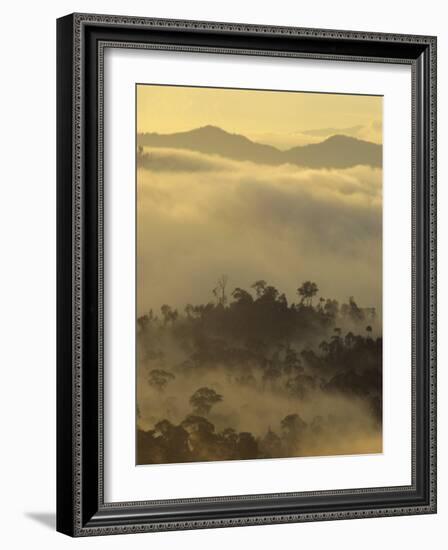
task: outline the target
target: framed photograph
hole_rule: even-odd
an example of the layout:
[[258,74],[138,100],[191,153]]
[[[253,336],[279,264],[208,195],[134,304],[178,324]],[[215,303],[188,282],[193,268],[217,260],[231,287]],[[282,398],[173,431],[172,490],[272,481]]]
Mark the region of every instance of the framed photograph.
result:
[[73,14],[57,21],[58,261],[58,415],[57,530],[72,536],[80,536],[436,513],[436,37],[81,14]]

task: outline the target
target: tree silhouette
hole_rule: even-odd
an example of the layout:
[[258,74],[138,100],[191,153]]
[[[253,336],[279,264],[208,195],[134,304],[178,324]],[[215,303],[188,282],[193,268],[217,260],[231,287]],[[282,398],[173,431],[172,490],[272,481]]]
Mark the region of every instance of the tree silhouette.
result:
[[148,325],[150,321],[150,318],[148,314],[146,314],[137,318],[137,324],[138,328],[142,331],[144,331]]
[[148,379],[148,384],[154,387],[162,392],[170,381],[175,379],[175,375],[167,371],[160,369],[154,369],[149,372]]
[[301,298],[301,302],[308,306],[308,307],[312,306],[312,300],[319,290],[316,283],[310,281],[306,281],[296,290]]
[[188,319],[191,319],[194,315],[194,308],[192,304],[187,304],[184,309],[184,310],[186,314]]
[[256,293],[256,297],[259,298],[264,294],[265,289],[267,285],[266,281],[262,280],[258,280],[253,284],[251,288],[254,288]]
[[285,356],[283,362],[283,372],[288,375],[296,373],[300,373],[304,371],[298,352],[293,348],[288,346],[285,352]]
[[365,316],[363,311],[359,308],[352,295],[349,298],[349,303],[341,305],[341,312],[344,317],[350,318],[352,322],[357,323],[364,321]]
[[331,319],[336,319],[339,313],[339,304],[337,300],[327,299],[324,305],[323,309],[325,314]]
[[190,433],[202,433],[202,434],[214,432],[214,428],[213,424],[206,419],[201,416],[195,415],[189,415],[182,421],[181,426],[185,429]]
[[260,444],[260,449],[261,453],[267,457],[276,457],[281,456],[281,438],[269,427],[267,432],[265,436],[261,439]]
[[238,287],[237,286],[232,293],[232,298],[233,296],[234,301],[233,305],[244,306],[251,306],[253,303],[253,298],[251,294],[245,290]]
[[279,358],[278,352],[276,352],[270,359],[266,359],[263,363],[263,373],[262,378],[264,382],[270,382],[274,386],[276,381],[281,377],[282,373],[282,365]]
[[306,397],[308,393],[316,388],[316,383],[315,379],[311,376],[303,374],[299,374],[295,377],[287,380],[285,387],[290,394],[297,397],[302,398]]
[[354,344],[356,340],[355,336],[350,330],[346,335],[344,341],[345,339],[345,345],[349,348],[351,348]]
[[278,299],[279,295],[278,291],[274,286],[270,285],[266,285],[263,289],[262,293],[259,297],[259,299],[264,301],[265,302],[274,302]]
[[296,436],[301,434],[306,427],[306,423],[302,419],[297,413],[293,413],[295,414],[290,414],[285,417],[281,422],[281,428],[285,431],[288,436],[292,436],[296,437]]
[[237,448],[238,456],[242,459],[252,459],[258,457],[258,446],[256,440],[252,434],[248,432],[241,432],[238,437]]
[[161,306],[161,312],[164,320],[164,324],[166,325],[170,322],[173,323],[177,320],[178,316],[178,314],[177,310],[173,309],[168,305],[165,304]]
[[223,397],[214,390],[206,387],[202,387],[197,390],[194,393],[190,398],[190,403],[192,406],[195,413],[199,415],[208,415],[212,407],[223,400]]
[[219,279],[216,286],[213,290],[213,295],[214,295],[218,305],[226,306],[227,302],[226,288],[228,281],[228,275],[222,275]]

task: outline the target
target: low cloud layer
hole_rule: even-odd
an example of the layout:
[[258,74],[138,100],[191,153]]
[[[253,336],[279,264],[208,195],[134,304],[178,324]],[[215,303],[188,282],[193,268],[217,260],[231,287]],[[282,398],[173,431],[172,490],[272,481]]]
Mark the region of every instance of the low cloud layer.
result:
[[187,303],[204,303],[212,298],[211,292],[222,273],[229,275],[229,287],[248,287],[256,280],[263,279],[283,290],[292,301],[296,299],[295,291],[303,280],[317,281],[320,290],[319,295],[346,301],[352,294],[361,306],[380,308],[381,296],[382,170],[360,165],[346,170],[311,170],[289,165],[271,166],[231,161],[223,158],[185,151],[162,149],[151,149],[138,171],[138,315],[166,303],[182,309]]

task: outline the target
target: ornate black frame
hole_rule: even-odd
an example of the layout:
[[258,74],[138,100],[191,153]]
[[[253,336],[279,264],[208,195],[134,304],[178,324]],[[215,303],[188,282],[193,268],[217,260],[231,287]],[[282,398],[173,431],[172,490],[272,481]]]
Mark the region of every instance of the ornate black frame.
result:
[[[435,37],[281,27],[84,14],[73,14],[57,20],[57,223],[58,361],[57,382],[57,530],[72,536],[85,536],[153,531],[432,513],[436,512],[436,43]],[[304,493],[291,493],[141,502],[105,503],[103,495],[102,394],[103,371],[102,356],[102,256],[103,252],[102,103],[103,49],[110,46],[295,57],[409,64],[412,68],[412,81],[413,262],[413,385],[412,389],[413,431],[412,482],[411,486]]]

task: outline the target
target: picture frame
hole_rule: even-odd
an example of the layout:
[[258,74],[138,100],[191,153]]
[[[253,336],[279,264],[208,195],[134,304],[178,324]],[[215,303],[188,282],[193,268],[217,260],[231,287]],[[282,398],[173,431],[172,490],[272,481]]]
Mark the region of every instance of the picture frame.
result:
[[[72,536],[85,536],[239,526],[436,513],[436,37],[424,36],[284,27],[87,14],[72,14],[57,20],[57,531]],[[273,63],[279,58],[406,65],[412,69],[412,110],[409,114],[412,127],[411,166],[412,203],[408,205],[412,221],[412,271],[409,275],[412,289],[412,352],[409,362],[412,373],[412,407],[411,484],[403,486],[366,487],[309,491],[184,497],[160,500],[152,498],[150,486],[145,500],[106,502],[104,488],[104,406],[105,400],[104,323],[105,319],[104,268],[105,211],[104,206],[104,50],[114,46],[134,51],[145,47],[165,51],[180,51],[269,57]]]

